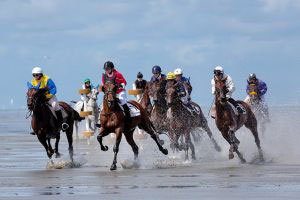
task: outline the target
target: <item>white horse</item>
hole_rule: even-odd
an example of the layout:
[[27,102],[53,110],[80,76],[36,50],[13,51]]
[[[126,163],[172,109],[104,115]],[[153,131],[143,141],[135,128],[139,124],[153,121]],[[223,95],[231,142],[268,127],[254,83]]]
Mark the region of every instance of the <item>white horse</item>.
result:
[[[99,114],[99,108],[97,102],[97,97],[99,93],[96,87],[95,89],[92,89],[90,95],[86,98],[85,99],[87,100],[82,100],[75,103],[74,108],[76,111],[80,113],[82,111],[92,111],[92,115],[87,116],[86,119],[86,130],[94,132],[96,131],[96,125]],[[78,123],[77,121],[74,123],[75,125],[76,139],[78,140],[79,139],[78,132]]]

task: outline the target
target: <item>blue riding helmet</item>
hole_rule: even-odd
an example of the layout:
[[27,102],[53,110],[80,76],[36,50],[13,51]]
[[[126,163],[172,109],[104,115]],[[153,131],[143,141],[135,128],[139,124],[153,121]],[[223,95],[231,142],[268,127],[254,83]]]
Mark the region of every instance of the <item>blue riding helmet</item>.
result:
[[162,69],[161,71],[161,67],[156,65],[157,66],[153,66],[152,71],[153,74],[161,73]]

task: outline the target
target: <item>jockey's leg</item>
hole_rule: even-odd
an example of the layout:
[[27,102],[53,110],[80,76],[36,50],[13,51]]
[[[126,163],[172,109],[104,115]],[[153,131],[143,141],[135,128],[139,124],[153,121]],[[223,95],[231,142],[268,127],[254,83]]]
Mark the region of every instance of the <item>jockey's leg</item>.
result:
[[123,107],[125,115],[125,122],[126,126],[128,123],[129,125],[131,121],[130,110],[127,104],[127,97],[125,89],[123,92],[122,90],[122,92],[118,94],[118,98],[122,107]]
[[62,109],[59,104],[57,99],[54,95],[49,101],[49,102],[53,108],[57,117],[58,122],[59,126],[61,125],[63,131],[64,131],[69,128],[69,125],[65,122],[67,122],[67,117],[65,116],[63,116]]
[[243,114],[244,112],[244,111],[240,106],[234,99],[230,97],[229,99],[228,97],[228,101],[236,108],[239,113]]

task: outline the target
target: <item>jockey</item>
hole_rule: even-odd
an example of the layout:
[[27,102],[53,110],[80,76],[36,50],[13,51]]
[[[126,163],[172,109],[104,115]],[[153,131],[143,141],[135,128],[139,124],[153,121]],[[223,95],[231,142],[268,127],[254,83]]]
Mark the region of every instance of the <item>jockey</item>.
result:
[[264,102],[264,95],[265,95],[267,91],[267,87],[266,83],[261,80],[257,79],[256,74],[252,73],[251,75],[250,73],[247,81],[248,84],[247,85],[246,91],[248,95],[249,96],[247,96],[245,101],[248,102],[250,98],[249,94],[250,92],[250,85],[253,84],[257,85],[258,87],[258,94],[262,101]]
[[161,73],[162,71],[160,66],[155,65],[154,67],[153,65],[152,72],[153,75],[150,81],[151,83],[166,79],[166,75]]
[[102,78],[102,83],[104,86],[106,82],[109,81],[113,82],[117,87],[118,89],[116,93],[116,95],[119,100],[120,105],[123,107],[125,114],[125,118],[127,123],[131,122],[130,121],[130,110],[127,104],[127,97],[125,87],[127,83],[122,74],[119,72],[114,68],[114,64],[110,61],[108,61],[104,63],[104,67],[105,73],[103,73]]
[[[142,90],[143,93],[146,87],[147,82],[144,78],[143,80],[143,74],[140,72],[138,72],[137,76],[137,80],[134,82],[133,87],[134,90],[138,89]],[[137,95],[137,101],[139,101],[140,100],[142,96],[141,95]]]
[[235,100],[231,97],[233,92],[235,91],[235,86],[233,81],[231,77],[228,75],[224,73],[224,69],[220,66],[216,66],[214,70],[214,77],[211,81],[212,87],[212,94],[215,95],[215,79],[220,80],[226,80],[225,84],[226,86],[226,98],[237,110],[241,114],[245,112]]
[[263,107],[264,105],[265,110],[268,120],[269,120],[268,106],[267,105],[265,101],[264,95],[265,95],[268,89],[267,86],[267,84],[263,81],[257,78],[255,73],[250,73],[247,82],[246,93],[247,91],[247,96],[245,100],[245,102],[249,104],[250,100],[250,85],[253,84],[257,86],[258,90],[258,94],[257,94],[262,103]]
[[55,95],[56,95],[57,89],[56,91],[56,86],[52,79],[47,76],[48,75],[43,74],[43,70],[39,67],[35,67],[34,69],[33,67],[32,74],[33,75],[32,84],[34,86],[38,86],[40,83],[40,89],[45,88],[49,89],[48,90],[46,93],[46,98],[48,99],[48,103],[52,106],[53,110],[54,110],[57,117],[58,122],[61,126],[63,131],[64,131],[69,128],[69,125],[65,122],[67,122],[67,114],[64,112],[59,104],[57,99]]
[[[84,81],[84,84],[82,85],[82,89],[87,89],[92,90],[94,88],[92,84],[91,83],[90,79],[88,78],[87,77]],[[90,97],[91,93],[85,95],[81,95],[81,100],[83,101],[87,101]]]
[[[180,82],[186,87],[185,89],[187,93],[186,98],[187,101],[190,101],[191,99],[190,94],[191,96],[192,88],[192,87],[190,83],[190,80],[183,76],[183,70],[179,68],[178,68],[174,70],[174,74],[176,77],[176,81],[179,82]],[[185,86],[184,83],[188,84]]]
[[177,81],[176,78],[175,74],[173,72],[169,72],[167,75],[167,78],[166,78],[168,82],[174,82],[172,83],[177,84],[178,88],[177,86],[176,91],[179,97],[181,97],[182,102],[185,104],[186,104],[185,102],[187,101],[183,100],[186,95],[186,91],[182,83]]

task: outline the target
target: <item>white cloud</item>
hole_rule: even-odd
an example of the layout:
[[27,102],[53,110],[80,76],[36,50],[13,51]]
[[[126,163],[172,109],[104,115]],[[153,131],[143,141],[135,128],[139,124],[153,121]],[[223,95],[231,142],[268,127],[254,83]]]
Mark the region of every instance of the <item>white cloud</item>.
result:
[[122,51],[123,50],[129,51],[133,51],[137,49],[138,49],[139,46],[138,41],[134,40],[127,40],[129,41],[120,42],[122,43],[118,44],[117,49]]
[[266,13],[267,12],[284,11],[291,8],[300,8],[300,0],[262,0],[263,4],[264,3],[263,9]]

